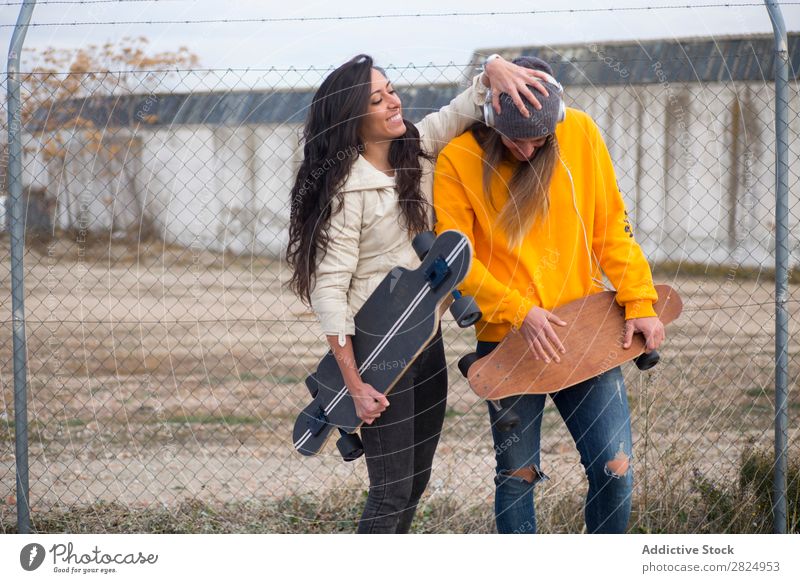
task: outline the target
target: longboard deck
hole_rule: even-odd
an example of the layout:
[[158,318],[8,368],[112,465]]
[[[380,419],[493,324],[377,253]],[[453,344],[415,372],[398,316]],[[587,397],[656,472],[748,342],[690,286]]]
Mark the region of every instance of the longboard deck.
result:
[[[451,294],[470,270],[472,251],[469,241],[461,232],[445,230],[436,240],[419,267],[413,270],[394,268],[382,281],[354,317],[357,332],[353,338],[353,350],[362,380],[387,395],[435,335],[441,316],[453,300]],[[293,432],[293,444],[302,455],[313,455],[320,451],[336,426],[348,433],[354,433],[362,424],[345,384],[333,353],[329,351],[321,361],[316,372],[305,381],[315,398],[298,416]],[[426,275],[435,263],[441,268],[443,259],[449,272],[435,287],[431,285]]]
[[[512,330],[491,353],[473,363],[468,372],[468,381],[474,392],[483,399],[494,400],[516,395],[552,393],[587,380],[638,356],[644,352],[645,340],[641,334],[634,334],[631,346],[627,349],[622,348],[625,321],[623,308],[615,302],[615,292],[601,292],[563,305],[551,311],[567,323],[565,327],[553,326],[566,350],[566,354],[560,354],[561,362],[536,360],[522,334],[517,330]],[[665,326],[675,320],[681,314],[682,302],[677,292],[667,285],[657,285],[658,300],[653,307]]]

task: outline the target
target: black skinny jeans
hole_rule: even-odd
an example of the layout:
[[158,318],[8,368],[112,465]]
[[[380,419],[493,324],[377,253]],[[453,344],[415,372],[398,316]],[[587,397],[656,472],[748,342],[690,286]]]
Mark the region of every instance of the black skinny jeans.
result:
[[358,533],[408,533],[420,498],[430,478],[432,460],[437,446],[446,410],[447,382],[447,370],[440,328],[436,335],[399,381],[388,397],[390,405],[372,425],[362,425],[361,436],[364,447],[370,485],[366,504],[358,525]]

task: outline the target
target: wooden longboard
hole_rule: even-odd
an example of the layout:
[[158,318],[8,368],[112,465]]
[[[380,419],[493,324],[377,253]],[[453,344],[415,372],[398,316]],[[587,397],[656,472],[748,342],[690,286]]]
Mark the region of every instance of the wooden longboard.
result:
[[[419,267],[414,270],[394,268],[377,287],[354,317],[356,332],[352,340],[355,358],[362,380],[382,393],[389,393],[401,376],[415,360],[435,335],[442,315],[452,301],[452,293],[468,273],[471,265],[472,249],[469,241],[460,231],[448,230],[438,236]],[[293,446],[303,455],[314,455],[320,451],[333,429],[337,427],[348,433],[354,433],[361,424],[333,353],[329,351],[321,361],[316,372],[306,378],[306,384],[314,400],[298,415],[293,432]]]
[[[477,395],[490,401],[516,395],[551,393],[574,385],[596,376],[644,353],[645,340],[642,334],[634,334],[631,346],[627,349],[622,348],[625,321],[623,308],[615,302],[615,292],[597,293],[561,306],[551,311],[567,323],[565,327],[553,326],[566,351],[560,355],[561,363],[549,362],[535,359],[523,335],[517,330],[512,330],[491,353],[475,361],[469,368],[467,375],[470,386]],[[653,307],[665,326],[675,320],[681,314],[682,302],[677,292],[666,285],[657,285],[658,300]]]

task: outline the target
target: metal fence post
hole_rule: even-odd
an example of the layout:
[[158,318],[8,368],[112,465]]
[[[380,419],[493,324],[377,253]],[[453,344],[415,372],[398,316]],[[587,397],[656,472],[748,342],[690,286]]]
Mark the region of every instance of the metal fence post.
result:
[[19,71],[21,51],[36,0],[25,0],[22,5],[9,47],[7,66],[8,130],[9,150],[8,173],[9,177],[10,217],[13,344],[15,444],[17,524],[19,534],[30,533],[30,511],[28,466],[26,344],[24,308],[24,272],[23,267],[24,245],[24,211],[22,197],[22,165],[20,80]]
[[775,113],[776,161],[775,173],[776,203],[775,292],[776,335],[775,340],[775,451],[773,529],[775,533],[785,533],[787,516],[786,496],[787,480],[787,426],[788,422],[787,401],[788,361],[788,313],[786,305],[788,298],[788,256],[789,252],[788,231],[788,115],[788,49],[787,34],[782,14],[778,4],[775,0],[765,0],[775,37]]

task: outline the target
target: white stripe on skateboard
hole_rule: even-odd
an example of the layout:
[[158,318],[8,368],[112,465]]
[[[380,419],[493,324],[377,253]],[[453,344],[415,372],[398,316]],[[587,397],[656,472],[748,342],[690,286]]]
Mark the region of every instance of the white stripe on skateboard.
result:
[[[367,358],[360,368],[359,373],[364,372],[372,363],[377,355],[394,336],[397,330],[406,322],[410,315],[424,298],[430,290],[429,285],[423,285],[423,287],[414,299],[381,341]],[[326,415],[330,412],[347,393],[345,385],[338,393],[325,410]],[[465,239],[457,245],[446,260],[447,266],[463,248],[467,244]]]
[[[387,334],[370,354],[359,369],[359,373],[363,373],[369,367],[380,352],[388,342],[392,340],[397,330],[406,322],[410,315],[422,301],[431,289],[426,282],[421,289],[403,313],[398,319]],[[330,412],[342,399],[347,393],[347,388],[345,384],[324,411],[327,417]],[[455,258],[467,244],[467,240],[465,237],[452,251],[446,260],[448,267]],[[303,435],[294,445],[295,449],[300,449],[311,436],[311,432],[308,428]]]
[[[419,291],[417,295],[409,304],[406,309],[400,316],[387,333],[369,355],[359,369],[359,373],[363,373],[367,369],[389,341],[393,338],[397,331],[406,321],[414,310],[422,301],[428,290],[424,288]],[[347,393],[345,386],[329,404],[324,413],[328,414]]]
[[[369,367],[377,355],[394,336],[397,329],[403,325],[413,311],[421,302],[430,290],[430,288],[426,283],[417,295],[387,334],[376,347],[361,366],[359,372],[361,373]],[[324,411],[326,415],[336,406],[347,393],[346,384],[340,390],[335,397]],[[466,238],[456,246],[446,260],[448,267],[467,243]],[[298,449],[312,436],[310,430],[307,430],[294,446]]]

